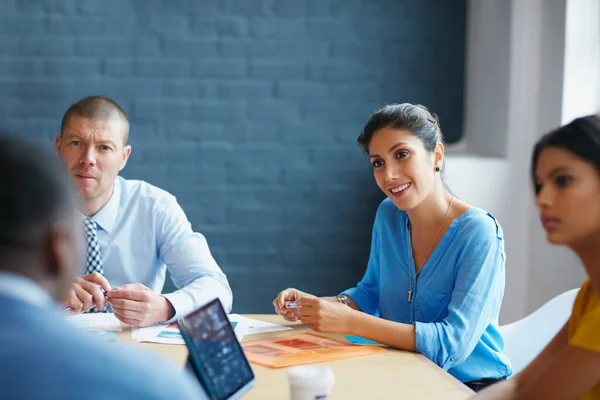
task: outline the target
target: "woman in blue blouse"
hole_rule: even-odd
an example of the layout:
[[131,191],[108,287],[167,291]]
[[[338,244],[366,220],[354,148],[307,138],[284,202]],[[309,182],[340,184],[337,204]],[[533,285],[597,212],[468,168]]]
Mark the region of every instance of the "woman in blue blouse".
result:
[[[502,355],[503,341],[498,331],[498,317],[505,285],[505,257],[502,228],[489,212],[471,206],[454,197],[443,183],[444,145],[437,117],[421,105],[405,104],[386,106],[375,113],[366,124],[357,141],[369,156],[377,184],[388,197],[379,206],[373,227],[371,250],[366,273],[358,285],[334,297],[319,298],[295,289],[287,289],[279,293],[273,303],[277,312],[292,322],[299,319],[318,332],[358,335],[396,348],[419,352],[472,388],[478,390],[511,374],[510,362]],[[300,308],[287,308],[291,300]]]

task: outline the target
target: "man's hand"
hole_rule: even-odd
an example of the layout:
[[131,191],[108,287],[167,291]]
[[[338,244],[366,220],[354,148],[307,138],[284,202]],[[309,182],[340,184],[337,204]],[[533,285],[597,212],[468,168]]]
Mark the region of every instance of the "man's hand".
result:
[[139,283],[127,284],[119,288],[114,289],[107,293],[108,300],[116,317],[121,321],[135,327],[143,327],[166,321],[170,319],[175,315],[175,311],[172,305],[165,297],[158,294],[147,287]]
[[67,295],[66,299],[63,303],[65,306],[70,307],[70,313],[75,314],[89,311],[92,307],[96,306],[100,311],[104,311],[106,302],[103,290],[107,292],[111,291],[111,286],[104,276],[97,272],[81,277],[77,277]]

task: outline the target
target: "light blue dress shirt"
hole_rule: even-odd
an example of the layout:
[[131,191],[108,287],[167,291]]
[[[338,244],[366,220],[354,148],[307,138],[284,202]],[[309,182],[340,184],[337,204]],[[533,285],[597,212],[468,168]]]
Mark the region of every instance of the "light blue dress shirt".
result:
[[[202,234],[193,232],[191,225],[174,196],[145,182],[116,177],[113,193],[106,205],[91,218],[98,224],[98,238],[105,276],[113,288],[130,283],[141,283],[159,294],[164,284],[167,268],[178,291],[164,295],[172,304],[176,312],[174,319],[188,314],[214,298],[219,298],[227,312],[231,311],[232,303],[232,293],[227,279],[212,256],[206,240]],[[85,265],[81,265],[80,275],[85,275]]]
[[498,378],[511,375],[510,361],[502,354],[504,343],[498,329],[498,317],[505,286],[505,255],[502,229],[491,214],[477,208],[470,209],[454,220],[422,268],[413,289],[412,303],[408,302],[409,281],[415,277],[415,270],[407,214],[395,206],[388,198],[380,204],[374,224],[370,256],[366,273],[357,286],[344,292],[355,301],[362,311],[389,320],[407,324],[414,324],[416,329],[416,350],[464,383],[485,378]]

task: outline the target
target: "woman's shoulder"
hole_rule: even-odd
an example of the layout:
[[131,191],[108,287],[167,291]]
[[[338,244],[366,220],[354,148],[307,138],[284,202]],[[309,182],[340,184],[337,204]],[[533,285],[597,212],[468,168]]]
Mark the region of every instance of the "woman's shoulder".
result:
[[457,236],[467,238],[490,238],[495,237],[499,239],[503,239],[503,234],[501,226],[493,214],[483,209],[476,207],[470,207],[454,220],[451,226],[453,225]]
[[406,216],[406,212],[400,209],[394,204],[390,198],[385,198],[380,204],[377,210],[376,220],[381,221],[388,221],[391,219],[403,219],[407,218]]
[[380,204],[377,210],[373,226],[374,233],[381,234],[389,233],[400,234],[407,225],[408,219],[406,212],[400,209],[388,198],[385,198]]
[[575,299],[573,308],[573,312],[578,312],[582,315],[589,308],[596,308],[600,309],[600,299],[598,295],[591,284],[591,280],[588,278],[582,285],[579,290]]
[[597,332],[600,328],[600,299],[589,279],[584,282],[577,295],[574,302],[571,316],[568,322],[569,338],[569,344],[589,350],[600,352],[600,337]]
[[400,212],[404,212],[398,208],[392,201],[389,197],[386,197],[380,204],[378,208],[378,213],[383,213]]

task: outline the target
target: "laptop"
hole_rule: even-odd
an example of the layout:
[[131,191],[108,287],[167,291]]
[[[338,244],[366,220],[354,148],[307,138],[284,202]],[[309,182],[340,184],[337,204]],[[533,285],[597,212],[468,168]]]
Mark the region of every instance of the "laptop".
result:
[[215,299],[177,322],[189,352],[187,366],[195,375],[211,400],[234,400],[240,398],[253,387],[255,380],[254,374],[239,342],[236,337],[232,326],[219,300]]

